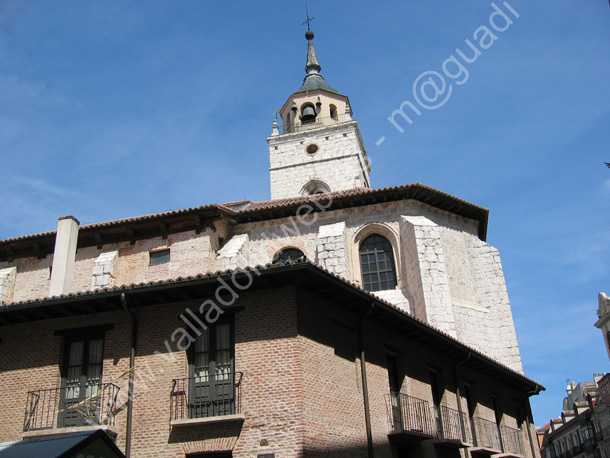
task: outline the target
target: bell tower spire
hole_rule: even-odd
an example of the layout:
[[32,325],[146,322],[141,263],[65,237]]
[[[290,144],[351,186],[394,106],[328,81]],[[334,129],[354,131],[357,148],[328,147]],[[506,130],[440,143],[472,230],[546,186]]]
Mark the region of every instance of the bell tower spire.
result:
[[283,126],[278,126],[275,121],[272,136],[267,138],[270,154],[271,199],[276,199],[302,196],[312,194],[339,191],[370,186],[369,175],[370,167],[357,122],[352,119],[349,99],[330,86],[320,73],[321,69],[313,44],[314,33],[310,28],[311,19],[308,14],[305,22],[308,27],[305,37],[308,42],[306,67],[306,75],[300,88],[289,97],[279,112]]
[[308,41],[307,60],[305,70],[308,75],[313,73],[317,74],[321,71],[321,67],[317,59],[313,43],[314,32],[308,29],[305,35]]

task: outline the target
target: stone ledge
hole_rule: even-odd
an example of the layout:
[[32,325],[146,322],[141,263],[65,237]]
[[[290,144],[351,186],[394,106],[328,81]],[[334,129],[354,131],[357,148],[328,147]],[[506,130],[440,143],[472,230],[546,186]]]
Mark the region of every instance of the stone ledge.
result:
[[242,422],[245,420],[245,416],[242,414],[231,414],[233,415],[228,415],[213,417],[208,417],[188,419],[176,420],[170,420],[170,426],[173,427],[194,426],[204,424],[224,423],[233,422]]
[[113,440],[117,438],[118,432],[114,427],[105,425],[91,425],[89,426],[55,428],[36,430],[28,431],[22,433],[22,439],[40,438],[57,435],[100,430],[104,430]]

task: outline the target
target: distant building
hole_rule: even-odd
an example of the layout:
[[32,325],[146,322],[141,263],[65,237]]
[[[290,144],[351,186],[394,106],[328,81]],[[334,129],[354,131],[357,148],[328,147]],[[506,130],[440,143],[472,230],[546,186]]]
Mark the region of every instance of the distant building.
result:
[[606,373],[603,377],[599,379],[597,383],[598,387],[599,402],[606,404],[610,404],[610,373]]
[[593,376],[594,380],[577,383],[572,381],[566,388],[567,395],[563,401],[563,410],[571,410],[574,404],[580,402],[586,402],[589,395],[595,398],[597,396],[598,386],[598,382],[604,377],[604,373],[595,373]]
[[[544,428],[538,428],[537,432],[541,446],[541,458],[568,458],[575,457],[610,458],[609,438],[610,432],[610,404],[606,403],[610,386],[610,373],[603,376],[599,374],[594,375],[595,382],[571,383],[568,387],[566,397],[563,402],[564,407],[559,418],[552,419]],[[602,392],[607,394],[601,397]]]
[[536,431],[540,453],[541,458],[547,458],[551,455],[548,453],[548,448],[546,445],[546,440],[548,431],[550,428],[550,422],[543,426],[536,429]]

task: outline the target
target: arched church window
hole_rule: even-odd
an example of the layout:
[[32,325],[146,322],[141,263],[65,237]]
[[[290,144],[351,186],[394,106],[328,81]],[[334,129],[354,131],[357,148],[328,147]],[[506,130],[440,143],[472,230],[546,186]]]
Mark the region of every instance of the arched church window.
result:
[[304,254],[301,250],[294,248],[285,248],[276,253],[273,259],[273,264],[279,264],[289,262],[293,262],[298,260],[301,258],[306,258]]
[[311,180],[302,188],[301,193],[302,196],[306,196],[310,195],[327,193],[331,192],[330,187],[325,183],[319,180]]
[[378,234],[372,234],[362,242],[359,251],[362,276],[362,282],[363,288],[367,291],[375,291],[395,289],[397,284],[395,266],[393,252],[391,243],[384,237]]

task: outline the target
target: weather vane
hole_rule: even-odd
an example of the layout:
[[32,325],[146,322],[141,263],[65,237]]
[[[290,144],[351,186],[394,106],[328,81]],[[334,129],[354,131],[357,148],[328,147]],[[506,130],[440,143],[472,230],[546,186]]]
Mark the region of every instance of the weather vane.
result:
[[308,28],[309,31],[310,29],[310,22],[316,18],[314,17],[309,18],[308,9],[307,0],[305,0],[306,12],[307,17],[306,21],[303,22],[302,25],[307,24]]

